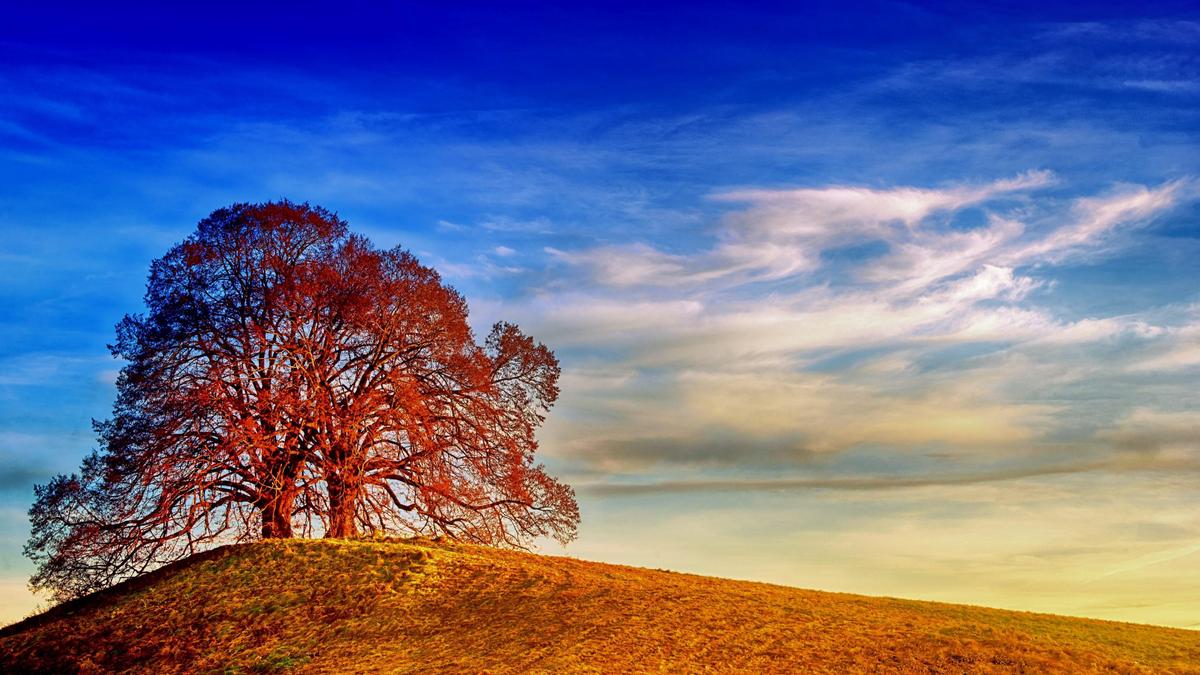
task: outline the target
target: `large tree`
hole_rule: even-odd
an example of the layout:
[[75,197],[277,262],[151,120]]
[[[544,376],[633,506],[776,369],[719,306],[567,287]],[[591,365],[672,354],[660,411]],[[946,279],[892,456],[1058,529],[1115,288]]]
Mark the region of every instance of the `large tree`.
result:
[[573,492],[535,464],[536,433],[557,396],[558,364],[552,352],[510,324],[499,323],[480,346],[468,325],[465,299],[403,249],[378,250],[323,208],[284,202],[223,208],[202,221],[194,234],[152,264],[144,315],[129,315],[118,325],[113,354],[125,360],[112,419],[96,424],[100,445],[76,473],[37,487],[27,554],[39,565],[31,584],[63,598],[74,597],[219,543],[300,534],[345,537],[364,532],[439,533],[480,543],[521,546],[540,536],[572,540],[579,518]]

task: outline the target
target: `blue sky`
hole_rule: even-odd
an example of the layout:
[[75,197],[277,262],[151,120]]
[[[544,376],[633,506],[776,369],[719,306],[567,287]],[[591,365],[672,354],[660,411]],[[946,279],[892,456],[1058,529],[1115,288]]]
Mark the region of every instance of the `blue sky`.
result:
[[1200,625],[1200,514],[1195,509],[1200,449],[1200,14],[1188,2],[1115,5],[841,3],[829,6],[705,4],[655,8],[456,8],[344,2],[163,11],[136,5],[7,11],[0,41],[0,476],[0,589],[9,619],[28,611],[25,513],[36,481],[73,469],[92,444],[89,419],[107,416],[118,366],[104,349],[121,314],[139,309],[148,265],[213,209],[236,201],[307,200],[334,210],[381,245],[405,245],[467,295],[478,328],[512,319],[554,348],[564,363],[563,395],[542,436],[545,462],[579,490],[584,524],[568,555],[828,589],[945,600],[1187,626]]

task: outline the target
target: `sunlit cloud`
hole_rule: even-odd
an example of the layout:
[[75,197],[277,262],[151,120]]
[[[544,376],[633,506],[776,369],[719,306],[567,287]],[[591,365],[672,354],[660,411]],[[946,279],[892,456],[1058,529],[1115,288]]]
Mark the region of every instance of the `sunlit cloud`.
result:
[[667,253],[645,243],[601,247],[580,252],[567,252],[550,248],[548,252],[566,262],[587,268],[596,281],[619,287],[640,285],[691,286],[733,277],[735,282],[780,279],[821,266],[820,252],[842,245],[874,241],[897,241],[911,232],[916,225],[937,212],[950,212],[1010,193],[1030,190],[1050,184],[1054,177],[1047,171],[1034,171],[986,185],[941,189],[898,188],[883,190],[841,186],[787,190],[742,190],[717,193],[711,197],[716,201],[749,205],[728,215],[717,235],[718,242],[708,251],[687,255]]
[[[1137,420],[1135,396],[1114,394],[1125,421],[1080,426],[1074,417],[1089,401],[1073,393],[1031,401],[1021,385],[1032,376],[1059,392],[1189,358],[1188,330],[1178,312],[1067,318],[1044,301],[1053,294],[1054,266],[1116,250],[1128,237],[1193,196],[1190,180],[1172,181],[1155,187],[1131,186],[1070,200],[1042,200],[1030,192],[1056,184],[1049,172],[1029,172],[1013,178],[967,187],[870,189],[846,187],[738,191],[721,195],[738,208],[722,216],[711,247],[696,253],[667,253],[644,242],[548,252],[550,264],[571,267],[602,286],[586,292],[551,285],[522,303],[506,305],[559,344],[573,350],[606,352],[619,378],[581,370],[579,399],[564,395],[568,410],[586,401],[588,412],[571,421],[569,435],[551,422],[549,451],[575,465],[624,477],[609,494],[628,494],[628,478],[677,468],[799,472],[779,485],[816,486],[824,481],[803,476],[817,456],[875,448],[942,453],[983,464],[944,479],[952,482],[1133,467],[1115,433]],[[886,249],[878,255],[846,260],[824,256],[825,251],[865,241],[880,241]],[[956,212],[983,205],[993,208],[979,227],[953,227]],[[753,486],[753,479],[699,479],[697,485]],[[898,485],[938,482],[942,477],[900,477]],[[873,485],[874,477],[840,476],[849,485]],[[751,241],[764,247],[757,256],[735,254]],[[980,468],[1000,457],[1018,464],[1000,469]]]
[[1081,198],[1074,203],[1074,221],[1058,229],[1045,238],[1005,252],[1001,259],[1017,264],[1040,261],[1056,262],[1087,247],[1100,245],[1120,228],[1141,225],[1149,218],[1176,204],[1181,197],[1194,195],[1195,181],[1176,180],[1157,187],[1133,186],[1107,196]]
[[1129,369],[1137,371],[1177,371],[1200,366],[1200,323],[1191,323],[1166,330],[1165,346],[1130,364]]

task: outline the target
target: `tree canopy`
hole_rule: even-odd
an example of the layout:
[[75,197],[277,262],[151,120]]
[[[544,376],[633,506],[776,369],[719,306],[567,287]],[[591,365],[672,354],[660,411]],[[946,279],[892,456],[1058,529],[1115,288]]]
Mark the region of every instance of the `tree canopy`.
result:
[[573,540],[580,515],[572,490],[535,463],[536,434],[558,394],[559,365],[552,351],[508,323],[497,323],[480,345],[468,324],[466,300],[406,250],[379,250],[322,207],[286,202],[237,205],[215,211],[185,240],[151,265],[143,314],[127,315],[118,325],[111,353],[124,360],[111,419],[94,423],[100,443],[75,474],[58,476],[37,487],[26,554],[39,566],[30,584],[66,600],[221,543],[297,535],[347,537],[363,533],[428,533],[494,545],[525,546],[537,537]]

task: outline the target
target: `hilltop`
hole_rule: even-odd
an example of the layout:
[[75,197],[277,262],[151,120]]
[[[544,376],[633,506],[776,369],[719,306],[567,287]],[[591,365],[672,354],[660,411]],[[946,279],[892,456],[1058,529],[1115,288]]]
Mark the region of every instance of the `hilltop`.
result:
[[479,671],[504,672],[736,670],[746,672],[1200,672],[1200,632],[955,605],[829,593],[426,540],[386,541],[281,540],[219,548],[0,630],[0,669],[9,672],[277,672]]

